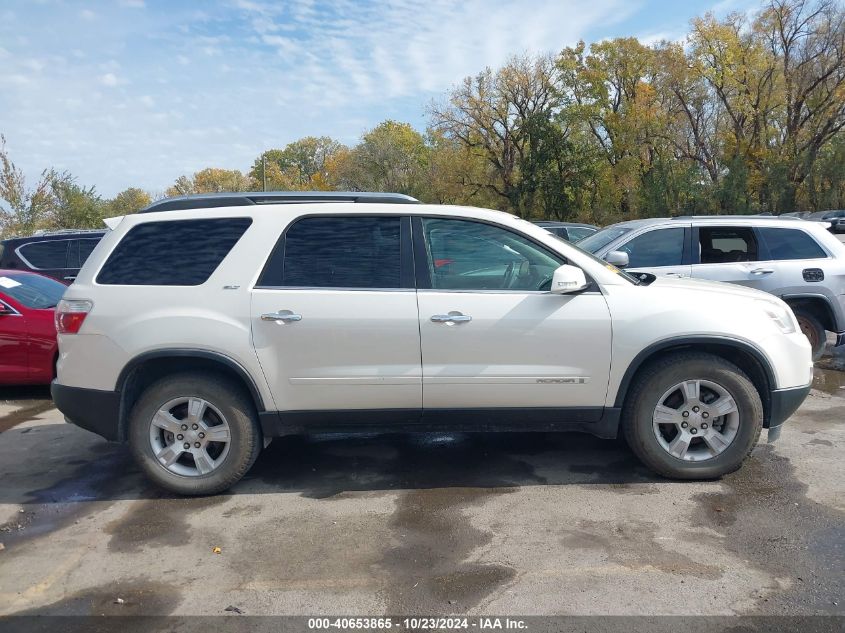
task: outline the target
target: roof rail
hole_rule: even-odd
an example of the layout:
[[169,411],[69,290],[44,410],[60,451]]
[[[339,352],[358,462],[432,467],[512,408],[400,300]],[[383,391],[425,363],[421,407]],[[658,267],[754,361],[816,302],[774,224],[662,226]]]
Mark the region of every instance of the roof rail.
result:
[[3,241],[19,239],[28,239],[34,237],[49,237],[66,235],[71,234],[83,234],[96,233],[101,234],[106,232],[105,228],[101,229],[63,229],[49,230],[43,229],[34,231],[31,235],[13,235],[3,238]]
[[370,192],[301,191],[274,191],[270,192],[249,192],[227,193],[197,194],[163,199],[155,202],[138,212],[149,213],[153,212],[267,204],[289,204],[341,202],[370,203],[417,204],[418,200],[410,196],[394,193]]
[[758,214],[720,214],[698,215],[680,215],[670,216],[671,219],[676,220],[699,219],[717,219],[750,218],[779,219],[795,219],[791,217],[786,217],[776,216],[769,213],[762,213]]

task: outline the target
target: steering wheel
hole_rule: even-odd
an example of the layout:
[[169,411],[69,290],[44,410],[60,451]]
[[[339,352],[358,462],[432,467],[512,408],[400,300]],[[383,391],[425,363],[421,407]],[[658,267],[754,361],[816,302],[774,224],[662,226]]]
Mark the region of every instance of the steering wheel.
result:
[[[554,275],[548,275],[541,280],[537,285],[537,291],[546,291],[550,290],[551,286],[550,285]],[[544,288],[545,287],[548,283],[548,287]]]
[[515,268],[514,263],[512,260],[507,266],[503,278],[502,285],[502,289],[509,289],[514,281],[515,275]]

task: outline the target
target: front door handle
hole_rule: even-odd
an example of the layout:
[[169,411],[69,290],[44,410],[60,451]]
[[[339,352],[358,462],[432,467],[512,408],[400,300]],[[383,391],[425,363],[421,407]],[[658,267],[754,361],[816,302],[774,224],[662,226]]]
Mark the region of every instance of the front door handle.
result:
[[282,310],[275,312],[262,314],[260,318],[264,321],[271,321],[288,323],[289,322],[297,322],[302,320],[302,316],[300,314],[296,314],[288,310]]
[[750,271],[752,275],[763,275],[770,274],[774,273],[774,269],[766,268],[757,268]]
[[464,315],[459,312],[452,312],[448,314],[438,314],[431,316],[431,321],[437,323],[446,323],[450,324],[468,322],[472,320],[472,317],[468,315]]
[[665,276],[670,277],[684,277],[684,274],[679,272],[667,272],[666,274],[665,272]]

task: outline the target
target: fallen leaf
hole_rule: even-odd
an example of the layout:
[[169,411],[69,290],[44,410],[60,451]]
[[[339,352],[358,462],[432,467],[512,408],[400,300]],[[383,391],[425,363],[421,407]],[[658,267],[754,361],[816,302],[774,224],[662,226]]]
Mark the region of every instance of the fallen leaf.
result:
[[217,554],[221,554],[222,552],[221,548],[216,546],[212,548],[212,553]]

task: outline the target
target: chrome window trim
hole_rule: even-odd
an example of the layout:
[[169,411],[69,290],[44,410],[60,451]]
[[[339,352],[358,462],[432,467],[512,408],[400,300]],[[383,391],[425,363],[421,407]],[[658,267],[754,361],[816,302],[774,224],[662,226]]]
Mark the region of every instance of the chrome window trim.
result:
[[534,290],[480,289],[418,289],[417,292],[424,293],[444,293],[467,294],[510,294],[533,295],[544,295],[567,296],[567,294],[576,295],[594,294],[601,295],[602,293],[597,290],[584,291],[576,293],[565,293],[560,295],[547,291]]
[[382,288],[360,287],[333,287],[311,286],[254,286],[251,290],[265,290],[284,291],[288,290],[297,291],[348,291],[371,292],[415,292],[416,288]]
[[16,316],[21,317],[23,316],[17,309],[1,299],[0,300],[0,304],[8,308],[13,311],[10,315],[8,312],[5,316]]
[[67,250],[65,259],[64,266],[51,268],[40,268],[35,266],[21,253],[21,249],[31,245],[52,242],[69,242],[77,238],[66,238],[68,239],[50,240],[38,240],[24,243],[16,248],[14,252],[21,260],[25,264],[32,270],[73,270],[73,268],[67,268]]
[[[535,295],[551,295],[556,294],[549,291],[527,290],[498,290],[494,289],[476,290],[450,289],[425,289],[403,288],[356,288],[334,287],[322,287],[260,286],[256,286],[251,290],[278,291],[333,291],[382,292],[408,292],[433,293],[478,294],[512,294]],[[591,290],[578,293],[570,293],[579,295],[590,294],[602,295],[601,291],[596,290]]]

